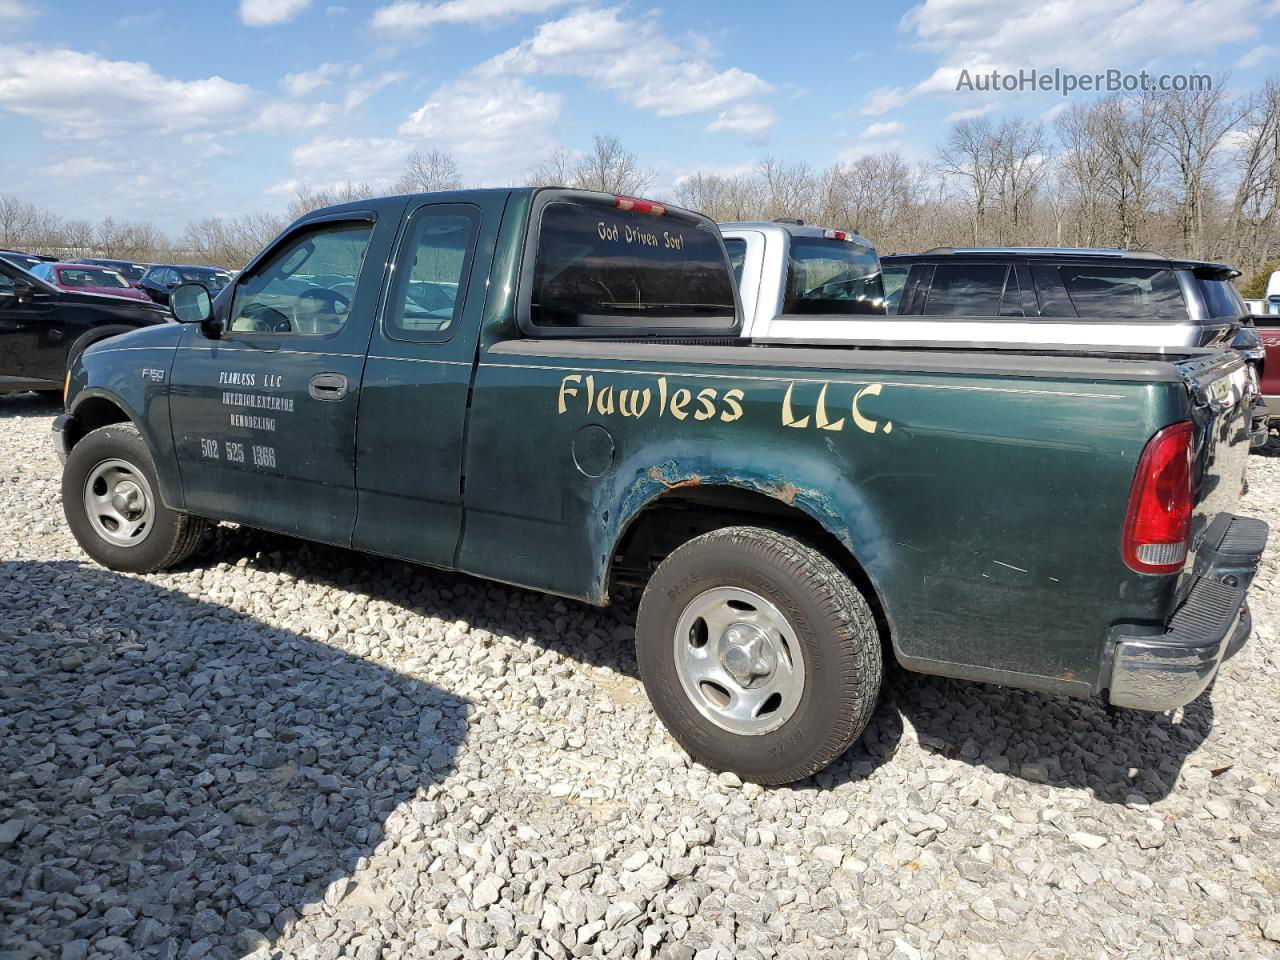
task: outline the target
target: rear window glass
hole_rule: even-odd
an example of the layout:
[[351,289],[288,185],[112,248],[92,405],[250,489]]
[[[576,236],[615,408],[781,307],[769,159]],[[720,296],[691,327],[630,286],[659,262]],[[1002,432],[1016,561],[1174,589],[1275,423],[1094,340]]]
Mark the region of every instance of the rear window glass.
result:
[[735,284],[741,284],[747,246],[745,239],[738,238],[725,238],[724,244],[728,254]]
[[925,316],[939,316],[995,317],[999,315],[1008,267],[1000,264],[939,264],[935,269],[924,312]]
[[1059,275],[1078,316],[1085,318],[1114,319],[1186,319],[1188,315],[1182,292],[1174,272],[1168,269],[1149,269],[1126,267],[1102,267],[1070,265],[1059,267]]
[[629,212],[584,198],[550,202],[543,210],[531,291],[530,318],[533,325],[548,328],[701,328],[716,331],[734,329],[737,319],[732,277],[719,236],[712,225],[689,215],[668,210],[660,215]]
[[790,260],[786,295],[783,306],[782,314],[885,314],[884,290],[878,257],[874,249],[839,240],[793,237],[790,246]]
[[178,272],[182,282],[195,282],[200,283],[213,290],[220,290],[230,282],[230,276],[222,271],[202,270],[186,268],[180,268]]
[[898,314],[900,302],[909,271],[909,265],[894,265],[882,264],[882,282],[884,294],[886,313],[891,315]]
[[1248,312],[1238,292],[1229,280],[1217,280],[1199,279],[1198,284],[1207,309],[1207,315],[1212,318],[1225,317],[1238,317]]

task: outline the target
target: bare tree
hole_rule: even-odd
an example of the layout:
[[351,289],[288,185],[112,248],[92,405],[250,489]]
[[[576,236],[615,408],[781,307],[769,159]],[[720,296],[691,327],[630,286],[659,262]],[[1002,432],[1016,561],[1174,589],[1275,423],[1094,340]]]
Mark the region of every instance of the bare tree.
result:
[[562,146],[557,146],[545,160],[532,170],[526,179],[527,186],[544,186],[567,187],[572,185],[574,181],[575,156],[572,151]]
[[1227,133],[1235,128],[1250,107],[1246,102],[1234,101],[1226,91],[1226,76],[1221,76],[1210,89],[1161,93],[1153,98],[1154,140],[1176,172],[1175,190],[1179,195],[1178,225],[1183,249],[1198,258],[1206,257],[1205,213],[1209,189],[1207,176]]
[[454,158],[449,154],[436,149],[425,152],[413,150],[406,159],[405,171],[392,187],[393,193],[420,193],[455,190],[460,189],[463,185],[459,168]]
[[954,124],[938,151],[940,172],[963,183],[966,201],[972,211],[972,240],[975,244],[986,229],[988,206],[998,173],[998,146],[995,134],[987,117],[963,119]]
[[291,221],[311,211],[322,207],[364,199],[374,196],[377,192],[366,182],[346,182],[326,187],[316,187],[301,183],[295,189],[294,196],[287,208],[286,217]]
[[626,149],[617,136],[596,134],[593,138],[593,150],[580,158],[563,148],[557,148],[552,154],[530,173],[527,183],[537,186],[565,186],[580,189],[627,195],[641,194],[649,188],[657,177],[652,169],[642,167],[635,153]]

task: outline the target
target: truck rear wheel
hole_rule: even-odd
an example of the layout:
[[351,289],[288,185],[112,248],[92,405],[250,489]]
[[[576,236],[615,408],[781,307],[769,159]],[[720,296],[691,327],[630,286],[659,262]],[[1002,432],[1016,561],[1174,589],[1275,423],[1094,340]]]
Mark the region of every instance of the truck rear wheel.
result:
[[685,543],[661,563],[642,595],[637,624],[637,659],[648,696],[670,733],[695,760],[714,769],[733,771],[744,779],[761,783],[788,783],[813,774],[834,760],[865,730],[878,695],[882,671],[880,640],[872,611],[852,582],[832,561],[813,548],[773,530],[741,526],[716,530]]
[[158,498],[159,487],[151,455],[138,429],[129,422],[108,425],[90,432],[72,448],[63,471],[62,496],[65,517],[80,546],[98,563],[113,570],[144,573],[161,570],[182,562],[198,547],[208,528],[208,521],[168,509]]

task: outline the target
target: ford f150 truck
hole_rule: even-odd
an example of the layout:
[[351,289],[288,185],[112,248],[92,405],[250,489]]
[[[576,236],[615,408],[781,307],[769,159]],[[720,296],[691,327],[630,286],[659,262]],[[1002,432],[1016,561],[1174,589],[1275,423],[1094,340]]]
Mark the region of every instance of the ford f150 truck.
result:
[[210,521],[228,520],[607,605],[621,584],[643,587],[635,636],[641,676],[657,713],[696,760],[759,782],[790,782],[824,767],[862,733],[878,694],[884,655],[914,670],[1166,711],[1198,697],[1251,629],[1245,596],[1265,542],[1266,525],[1234,514],[1248,456],[1247,379],[1238,354],[1189,348],[1173,359],[1060,353],[757,346],[740,338],[741,311],[721,234],[706,217],[642,200],[558,189],[500,189],[390,197],[317,210],[292,225],[211,302],[203,286],[174,288],[174,323],[89,347],[74,364],[55,435],[65,463],[61,492],[68,524],[89,556],[115,570],[156,571],[189,558]]

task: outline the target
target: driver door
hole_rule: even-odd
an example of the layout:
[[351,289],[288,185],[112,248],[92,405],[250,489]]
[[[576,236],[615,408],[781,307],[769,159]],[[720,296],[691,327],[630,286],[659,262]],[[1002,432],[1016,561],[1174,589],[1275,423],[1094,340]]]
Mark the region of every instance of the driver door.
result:
[[220,338],[208,338],[196,324],[189,325],[175,359],[169,392],[173,434],[187,511],[325,542],[349,545],[355,518],[355,429],[359,385],[395,217],[379,225],[372,213],[347,213],[300,225],[257,258],[218,300],[217,311],[224,328]]

